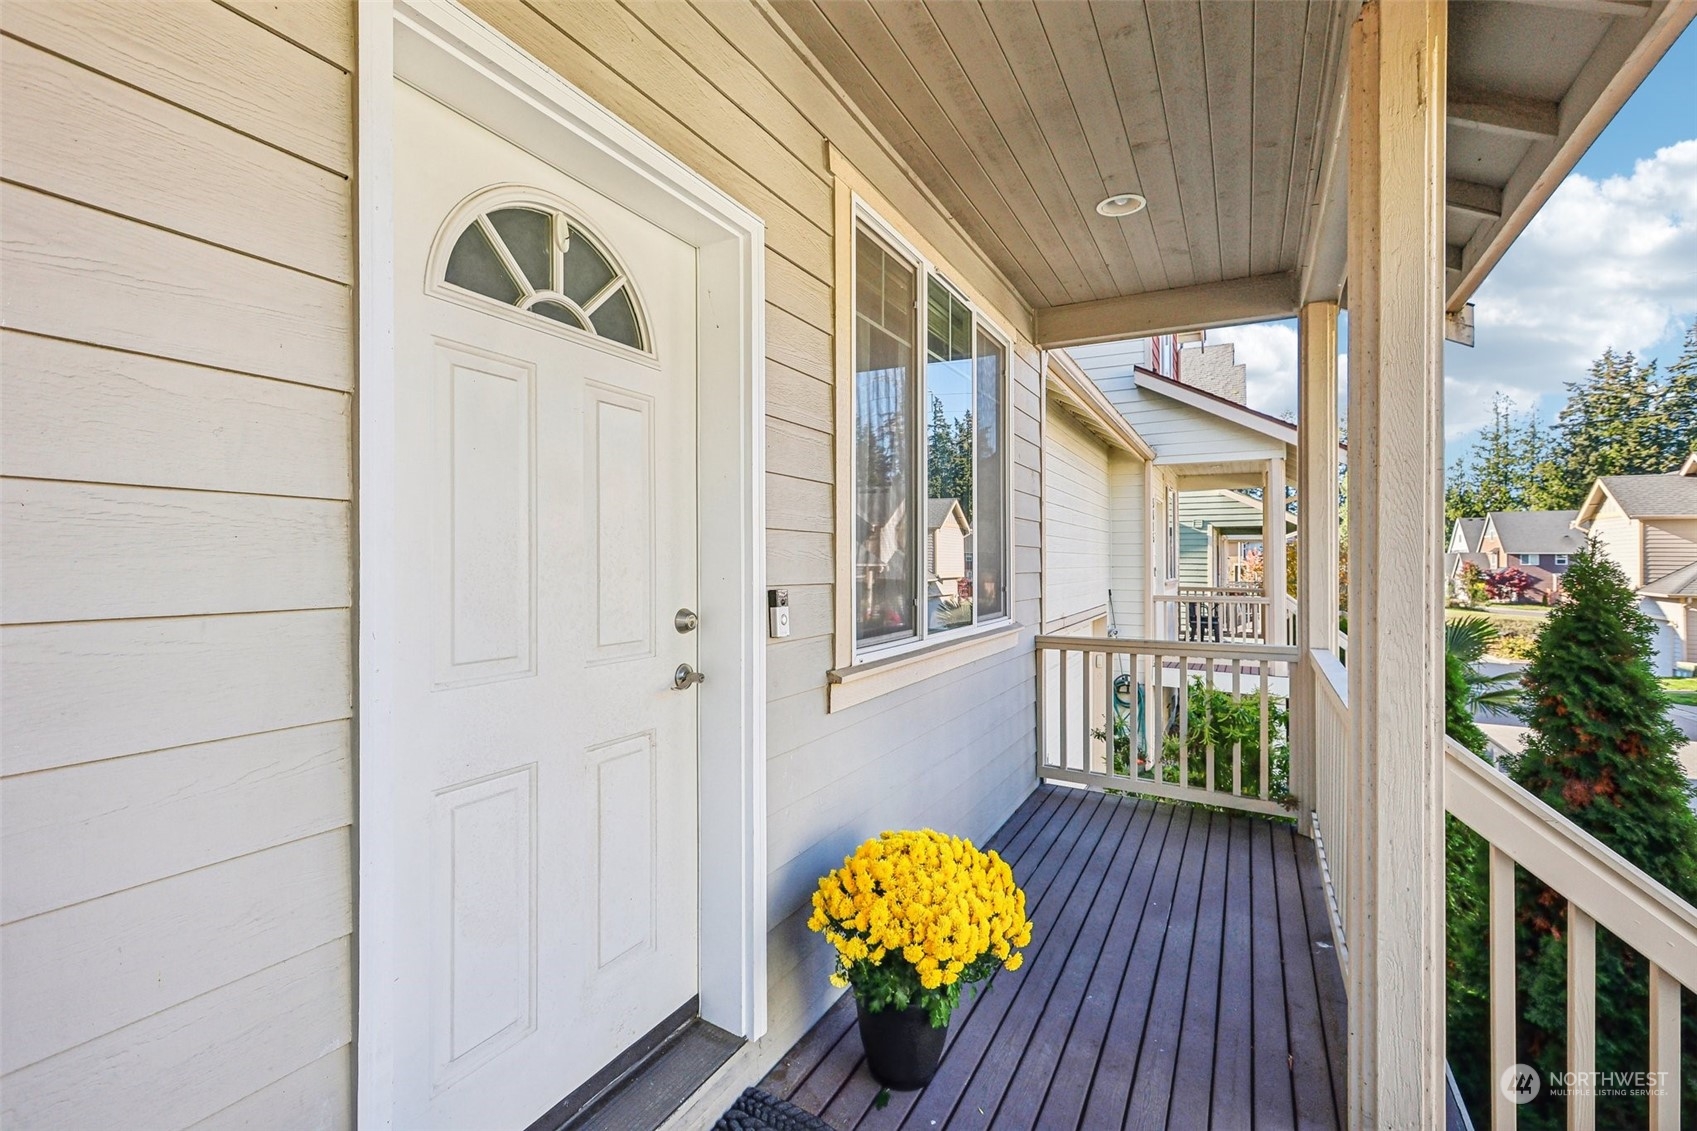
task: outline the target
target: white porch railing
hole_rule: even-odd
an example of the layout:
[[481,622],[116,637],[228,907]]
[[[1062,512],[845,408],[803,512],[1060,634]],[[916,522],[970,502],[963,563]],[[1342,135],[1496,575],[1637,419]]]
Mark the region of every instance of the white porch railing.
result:
[[1254,645],[1216,645],[1071,636],[1039,636],[1036,641],[1038,669],[1038,772],[1045,779],[1271,814],[1287,813],[1290,750],[1288,722],[1289,675],[1298,650]]
[[1219,644],[1265,644],[1269,600],[1260,594],[1217,590],[1181,590],[1177,595],[1161,594],[1154,597],[1156,633],[1164,640]]
[[1348,974],[1348,940],[1344,931],[1343,913],[1351,893],[1348,846],[1353,824],[1349,787],[1352,771],[1349,748],[1351,724],[1348,702],[1348,675],[1337,655],[1325,649],[1311,650],[1304,662],[1310,666],[1314,690],[1314,717],[1311,731],[1313,747],[1315,796],[1311,800],[1313,834],[1326,887],[1327,901],[1333,934],[1344,973]]
[[[1678,1128],[1681,1090],[1680,986],[1697,992],[1697,912],[1668,889],[1491,766],[1450,740],[1444,758],[1445,808],[1489,843],[1489,1013],[1492,1082],[1517,1062],[1514,869],[1517,864],[1567,899],[1567,1070],[1578,1075],[1595,1071],[1596,966],[1595,937],[1599,924],[1649,960],[1649,1073],[1658,1074],[1650,1099],[1651,1131]],[[1595,1099],[1588,1087],[1576,1087],[1568,1094],[1569,1128],[1595,1128]],[[1518,1107],[1500,1088],[1493,1088],[1491,1131],[1514,1131]]]
[[[1490,1080],[1496,1082],[1519,1059],[1516,1041],[1515,866],[1522,867],[1568,900],[1568,1072],[1589,1073],[1595,1070],[1596,967],[1595,934],[1598,924],[1640,952],[1650,962],[1650,1073],[1661,1073],[1651,1103],[1651,1131],[1678,1127],[1681,1080],[1680,986],[1697,992],[1697,913],[1676,895],[1490,765],[1448,739],[1444,751],[1445,808],[1485,839],[1490,848],[1489,947]],[[1333,932],[1346,978],[1349,966],[1349,942],[1343,930],[1343,913],[1354,894],[1346,846],[1353,834],[1349,784],[1353,777],[1347,673],[1334,653],[1317,648],[1306,655],[1314,689],[1313,757],[1315,761],[1314,835],[1321,862]],[[1595,1128],[1595,1099],[1582,1086],[1569,1092],[1569,1128]],[[1491,1131],[1514,1131],[1518,1107],[1501,1088],[1492,1087]]]

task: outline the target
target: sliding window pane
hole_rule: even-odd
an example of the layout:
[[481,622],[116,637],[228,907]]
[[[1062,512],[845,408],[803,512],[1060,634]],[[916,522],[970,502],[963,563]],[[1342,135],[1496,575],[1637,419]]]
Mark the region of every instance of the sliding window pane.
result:
[[857,643],[862,646],[914,636],[917,581],[914,562],[915,522],[911,501],[915,495],[914,409],[916,386],[914,353],[916,270],[862,230],[856,234],[856,294],[854,354],[855,510],[854,601]]
[[977,616],[980,621],[1009,614],[1006,590],[1009,566],[1009,508],[1004,393],[1007,363],[1005,346],[981,330],[977,335],[976,366],[976,451],[975,480],[976,502],[973,537]]
[[975,408],[971,310],[963,300],[934,278],[929,283],[926,382],[927,404],[927,496],[925,505],[926,599],[928,632],[933,634],[971,625],[974,620],[974,481],[976,440],[973,421]]

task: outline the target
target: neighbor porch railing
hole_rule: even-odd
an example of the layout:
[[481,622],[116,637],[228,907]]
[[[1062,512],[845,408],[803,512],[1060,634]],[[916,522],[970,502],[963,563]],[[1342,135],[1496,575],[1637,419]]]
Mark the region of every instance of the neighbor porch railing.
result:
[[1265,644],[1269,599],[1256,593],[1221,590],[1182,590],[1177,594],[1161,594],[1154,597],[1156,633],[1164,640],[1219,644]]
[[1288,813],[1290,743],[1288,721],[1289,671],[1298,654],[1297,649],[1243,644],[1224,645],[1057,635],[1037,637],[1039,737],[1038,770],[1045,779],[1271,814]]

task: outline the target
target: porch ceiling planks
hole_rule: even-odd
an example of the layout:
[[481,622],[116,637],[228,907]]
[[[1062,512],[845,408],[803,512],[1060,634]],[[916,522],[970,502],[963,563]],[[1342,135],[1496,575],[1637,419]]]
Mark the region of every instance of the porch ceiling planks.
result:
[[1038,929],[1021,972],[1000,976],[991,991],[967,998],[956,1015],[942,1067],[930,1087],[919,1093],[895,1093],[884,1109],[874,1106],[879,1089],[866,1073],[851,998],[846,995],[778,1064],[762,1085],[843,1129],[1130,1126],[1342,1126],[1337,1084],[1343,1079],[1344,1023],[1337,996],[1342,990],[1312,848],[1287,825],[1175,805],[1042,786],[993,838],[1026,888]]
[[[1294,269],[1298,242],[1286,233],[1288,217],[1304,218],[1316,175],[1312,152],[1320,107],[1308,52],[1326,45],[1321,0],[1259,7],[1222,0],[1179,0],[1147,6],[1137,0],[1014,0],[992,3],[873,3],[869,0],[777,0],[775,9],[908,161],[952,211],[1010,278],[1030,280],[1033,306],[1052,306]],[[1149,197],[1146,211],[1123,221],[1097,215],[1094,204],[1111,194],[1132,191]]]
[[[1297,279],[1303,299],[1337,300],[1341,292],[1342,181],[1321,182],[1336,167],[1342,46],[1359,3],[1297,2],[1255,5],[1223,0],[965,0],[773,0],[778,14],[1037,313],[1040,344],[1054,347],[1289,316]],[[1693,14],[1690,0],[1522,0],[1452,5],[1448,170],[1452,186],[1446,266],[1450,310],[1460,307]],[[1123,220],[1097,216],[1095,202],[1122,191],[1146,195],[1147,209]]]

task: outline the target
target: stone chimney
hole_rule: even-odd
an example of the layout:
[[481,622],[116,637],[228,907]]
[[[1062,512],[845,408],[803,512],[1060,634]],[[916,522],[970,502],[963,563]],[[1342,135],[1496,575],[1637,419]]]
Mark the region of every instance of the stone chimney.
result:
[[1240,404],[1246,404],[1246,366],[1235,362],[1235,348],[1233,343],[1225,342],[1208,345],[1204,339],[1191,343],[1181,342],[1179,352],[1179,381]]

